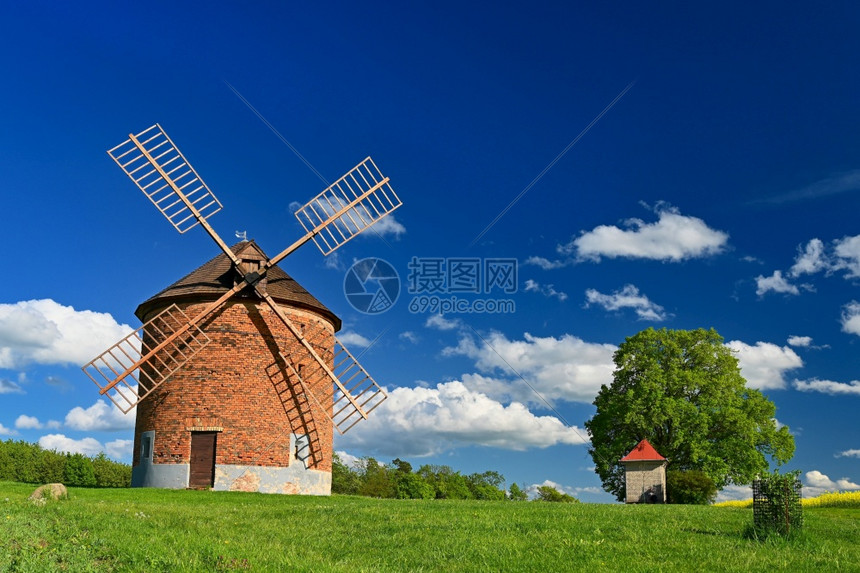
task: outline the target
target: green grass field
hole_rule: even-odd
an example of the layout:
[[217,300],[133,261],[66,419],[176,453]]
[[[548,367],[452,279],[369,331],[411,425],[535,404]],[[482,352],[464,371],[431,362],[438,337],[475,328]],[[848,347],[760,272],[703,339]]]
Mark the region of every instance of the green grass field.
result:
[[517,502],[386,500],[342,496],[314,497],[196,491],[70,488],[70,499],[37,505],[26,499],[36,486],[0,482],[0,571],[437,571],[860,571],[860,507],[806,508],[804,532],[797,538],[757,540],[744,535],[752,521],[751,509],[707,506],[637,506]]

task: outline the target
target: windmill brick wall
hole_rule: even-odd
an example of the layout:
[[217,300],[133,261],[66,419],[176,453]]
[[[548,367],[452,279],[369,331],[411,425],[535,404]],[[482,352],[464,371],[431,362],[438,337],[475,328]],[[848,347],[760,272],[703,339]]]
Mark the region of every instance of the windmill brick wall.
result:
[[[314,396],[324,396],[332,383],[268,305],[252,296],[236,296],[205,319],[200,327],[212,341],[137,406],[133,466],[133,486],[173,487],[208,486],[215,489],[326,495],[330,493],[333,427],[329,419],[331,405],[318,404],[312,396],[306,395],[280,353],[292,361]],[[302,308],[290,301],[278,301],[280,307],[328,366],[332,366],[335,331],[340,322],[325,308]],[[187,292],[176,284],[194,283],[200,279],[198,270],[140,306],[137,313],[144,322],[172,303],[176,304],[190,317],[199,313],[213,296]],[[145,332],[144,336],[158,338],[157,332]],[[181,294],[184,300],[169,295]]]

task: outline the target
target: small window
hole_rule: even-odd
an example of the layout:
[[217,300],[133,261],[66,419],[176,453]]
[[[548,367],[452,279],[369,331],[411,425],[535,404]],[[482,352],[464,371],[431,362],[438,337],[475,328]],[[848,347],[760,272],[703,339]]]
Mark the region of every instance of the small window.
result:
[[308,436],[305,434],[293,434],[293,459],[302,463],[307,469],[310,456],[310,445]]
[[154,432],[147,432],[142,435],[141,440],[141,458],[144,460],[152,460],[152,445],[154,436]]

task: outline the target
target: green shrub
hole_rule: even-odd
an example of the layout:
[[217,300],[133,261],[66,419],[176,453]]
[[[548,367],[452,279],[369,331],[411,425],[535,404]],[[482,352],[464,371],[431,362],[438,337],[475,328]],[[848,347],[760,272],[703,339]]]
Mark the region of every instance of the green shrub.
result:
[[695,470],[688,470],[684,471],[667,471],[667,493],[668,503],[677,504],[691,504],[706,505],[714,502],[717,494],[717,489],[712,479],[703,472]]
[[64,482],[65,476],[66,456],[53,451],[42,450],[39,454],[40,461],[39,468],[39,473],[40,479],[36,481],[43,483],[59,483]]
[[361,477],[357,472],[342,461],[336,452],[333,454],[332,467],[332,493],[339,494],[356,495],[361,485]]
[[79,453],[73,454],[66,454],[66,461],[64,475],[64,484],[71,486],[91,487],[96,485],[96,480],[92,462],[90,459]]
[[9,451],[8,452],[7,442],[3,441],[0,441],[0,481],[16,481],[16,476],[17,474],[13,459]]
[[99,453],[96,457],[92,458],[92,465],[97,487],[110,487],[117,488],[130,487],[131,483],[131,466],[108,459],[104,453]]
[[522,488],[515,483],[513,483],[510,487],[507,495],[507,499],[514,501],[525,501],[528,499],[527,492]]
[[395,480],[396,497],[399,499],[435,499],[435,491],[434,487],[425,481],[420,475],[413,473],[396,473]]
[[393,471],[389,470],[385,465],[381,465],[375,458],[372,457],[362,458],[362,465],[359,469],[359,474],[361,478],[362,482],[357,493],[363,496],[381,498],[394,498],[396,493],[395,490],[395,485],[392,478]]
[[39,445],[20,441],[0,441],[0,481],[14,481],[26,483],[62,483],[73,486],[98,487],[130,487],[131,479],[131,466],[108,459],[103,452],[92,458],[88,458],[82,454],[64,454],[51,450],[44,450]]
[[553,487],[548,485],[546,485],[537,487],[537,501],[557,502],[566,503],[579,503],[579,500],[574,497],[559,491]]
[[470,474],[467,478],[467,483],[474,499],[483,500],[505,500],[504,481],[504,476],[494,471],[487,471],[482,473],[476,473]]

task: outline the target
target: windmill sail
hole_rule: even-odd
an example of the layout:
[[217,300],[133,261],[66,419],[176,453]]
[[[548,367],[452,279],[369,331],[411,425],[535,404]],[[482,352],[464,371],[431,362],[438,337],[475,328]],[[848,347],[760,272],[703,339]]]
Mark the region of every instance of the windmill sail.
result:
[[[369,413],[388,397],[385,392],[342,344],[339,340],[335,339],[334,367],[330,370],[323,364],[318,362],[301,372],[297,365],[297,357],[281,356],[288,368],[289,376],[298,381],[305,393],[309,395],[331,421],[340,434],[344,434],[357,423],[368,417]],[[311,386],[308,381],[328,377],[331,382],[321,391]]]
[[329,254],[386,216],[402,204],[389,182],[369,156],[333,184],[295,212],[295,215],[306,231],[314,234],[313,240],[324,256]]
[[206,219],[221,210],[222,205],[158,123],[107,151],[126,174],[179,232],[184,233],[198,224],[200,218]]
[[211,341],[203,331],[191,324],[186,314],[174,304],[83,366],[83,371],[120,410],[126,413],[207,345]]

